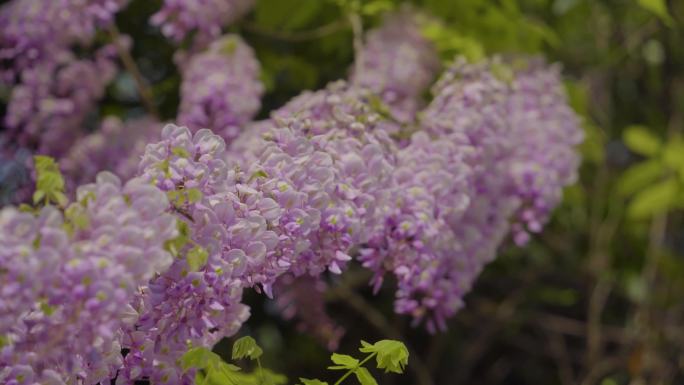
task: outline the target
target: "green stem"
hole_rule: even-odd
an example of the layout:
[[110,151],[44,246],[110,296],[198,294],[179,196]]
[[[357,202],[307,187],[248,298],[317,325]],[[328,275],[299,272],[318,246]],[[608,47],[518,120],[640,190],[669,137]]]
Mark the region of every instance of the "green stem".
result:
[[349,376],[353,373],[359,368],[363,366],[364,364],[374,357],[377,353],[372,353],[352,369],[348,370],[334,385],[339,385]]
[[257,363],[258,367],[260,382],[261,385],[264,385],[265,381],[264,380],[264,375],[261,363],[259,358],[256,358]]

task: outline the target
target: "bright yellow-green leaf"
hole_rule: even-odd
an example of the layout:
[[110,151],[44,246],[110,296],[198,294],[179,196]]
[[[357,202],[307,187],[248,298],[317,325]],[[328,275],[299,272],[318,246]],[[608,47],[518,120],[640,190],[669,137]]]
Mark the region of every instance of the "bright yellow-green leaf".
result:
[[660,159],[651,159],[632,166],[625,171],[621,176],[618,182],[617,189],[618,193],[624,196],[628,196],[633,194],[657,181],[662,177],[665,170],[664,165]]
[[206,264],[208,258],[208,254],[207,250],[199,246],[195,246],[188,252],[187,257],[187,262],[189,267],[191,271],[197,271]]
[[191,188],[186,191],[187,197],[189,203],[195,203],[201,200],[203,195],[201,191],[199,189],[195,188]]
[[663,159],[665,163],[670,169],[674,170],[679,173],[681,179],[684,180],[684,141],[680,138],[676,138],[671,140],[666,144],[663,155]]
[[328,385],[328,383],[317,379],[313,379],[299,378],[300,381],[302,385]]
[[626,128],[623,135],[623,139],[626,146],[633,152],[646,156],[655,156],[662,148],[662,144],[660,139],[651,132],[650,132],[648,128],[643,126],[634,125]]
[[638,194],[634,198],[628,207],[628,212],[629,216],[635,219],[645,219],[666,212],[672,208],[677,202],[678,195],[682,193],[679,187],[679,181],[675,178],[671,178],[651,186],[643,190]]
[[402,342],[394,340],[381,340],[372,345],[364,341],[361,341],[362,346],[359,350],[364,353],[376,353],[377,367],[379,369],[383,369],[387,372],[402,373],[408,362],[409,353],[407,348]]
[[354,373],[358,380],[361,385],[378,385],[377,381],[375,379],[372,375],[366,368],[362,367],[361,367],[354,371]]
[[666,0],[637,0],[638,4],[645,9],[651,12],[661,19],[666,25],[671,26],[673,25],[673,20],[668,10]]
[[337,353],[332,353],[331,359],[336,365],[328,367],[328,369],[335,370],[344,370],[355,369],[359,364],[359,360],[351,356]]
[[235,341],[233,345],[232,352],[232,359],[241,359],[247,357],[253,360],[259,358],[263,354],[263,350],[261,348],[251,336],[244,336]]

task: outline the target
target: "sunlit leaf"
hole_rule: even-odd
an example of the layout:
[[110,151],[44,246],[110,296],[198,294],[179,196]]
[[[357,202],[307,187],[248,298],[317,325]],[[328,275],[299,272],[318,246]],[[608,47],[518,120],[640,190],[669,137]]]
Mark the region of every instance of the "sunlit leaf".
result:
[[386,372],[403,373],[404,368],[408,361],[409,353],[407,348],[402,342],[393,340],[381,340],[372,345],[364,341],[361,341],[362,345],[359,351],[366,353],[376,353],[377,368],[385,370]]
[[263,350],[261,348],[251,336],[244,336],[235,341],[233,345],[232,352],[232,359],[241,359],[247,357],[253,360],[259,358],[263,354]]
[[328,385],[328,383],[317,379],[313,379],[299,378],[301,385]]
[[651,159],[632,166],[625,171],[620,177],[617,187],[617,191],[624,196],[629,196],[659,180],[662,176],[665,169],[663,163],[658,159]]
[[361,367],[354,371],[354,373],[361,385],[378,385],[377,381],[375,379],[372,375],[366,368],[362,367]]
[[634,125],[626,128],[623,134],[623,139],[626,146],[634,152],[646,156],[654,156],[661,150],[662,146],[661,140],[652,133],[647,127]]
[[668,211],[676,204],[678,195],[680,191],[678,180],[674,178],[670,178],[666,180],[646,188],[636,195],[628,207],[628,213],[632,218],[639,219],[645,219]]
[[668,10],[666,0],[637,0],[638,4],[645,9],[651,12],[661,19],[666,25],[671,26],[673,25],[673,20]]
[[360,361],[351,356],[336,353],[332,353],[331,360],[337,365],[328,367],[329,369],[334,370],[345,370],[357,368]]

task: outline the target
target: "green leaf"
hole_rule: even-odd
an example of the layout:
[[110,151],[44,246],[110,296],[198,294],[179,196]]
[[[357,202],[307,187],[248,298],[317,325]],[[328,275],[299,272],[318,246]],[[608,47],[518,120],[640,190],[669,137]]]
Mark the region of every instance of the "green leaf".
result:
[[177,223],[178,234],[175,238],[165,241],[164,248],[174,256],[177,256],[180,251],[187,243],[189,239],[190,235],[190,229],[187,223],[179,219],[178,218]]
[[184,371],[186,371],[192,368],[199,369],[203,369],[209,366],[211,362],[215,360],[214,356],[219,357],[208,349],[203,347],[197,347],[189,350],[182,356],[181,361],[181,366]]
[[377,381],[375,379],[369,371],[365,368],[363,367],[359,367],[354,373],[356,376],[358,380],[361,385],[378,385]]
[[191,156],[191,154],[184,148],[179,146],[173,148],[172,151],[173,154],[179,157],[186,158],[190,158]]
[[263,351],[252,337],[248,336],[244,336],[235,341],[233,345],[232,352],[232,359],[241,359],[247,357],[254,360],[260,357],[263,353]]
[[381,340],[372,345],[364,341],[361,341],[362,345],[359,351],[366,353],[376,353],[377,367],[379,369],[383,369],[387,372],[402,373],[408,362],[409,353],[407,348],[402,342],[393,340]]
[[362,5],[361,9],[361,13],[367,16],[373,16],[385,12],[392,10],[394,8],[394,4],[388,0],[373,0]]
[[187,262],[189,267],[191,271],[197,271],[206,264],[208,258],[208,254],[207,250],[200,246],[195,246],[188,252],[187,257]]
[[684,141],[680,138],[675,138],[669,140],[665,147],[663,155],[663,159],[666,165],[672,169],[679,173],[681,179],[684,180]]
[[191,188],[186,191],[186,192],[189,204],[190,203],[195,203],[201,200],[203,195],[201,191],[199,189],[195,188]]
[[337,365],[328,367],[328,369],[335,370],[346,370],[353,369],[357,368],[359,364],[359,360],[351,356],[342,354],[332,353],[331,360]]
[[679,183],[676,178],[671,178],[651,186],[643,190],[638,194],[634,198],[628,207],[628,212],[629,216],[635,219],[645,219],[661,213],[668,212],[677,202],[677,198],[680,193]]
[[63,207],[69,202],[64,192],[65,182],[57,164],[53,158],[46,156],[34,156],[34,164],[36,172],[36,191],[33,196],[34,204],[39,204],[43,199],[47,205],[52,201]]
[[328,383],[317,379],[313,379],[299,378],[301,385],[328,385]]
[[638,4],[643,8],[653,13],[659,18],[668,26],[672,26],[674,21],[671,16],[668,10],[666,0],[637,0]]
[[661,150],[662,144],[659,138],[658,138],[649,131],[647,127],[634,125],[627,127],[623,134],[623,140],[626,146],[633,152],[646,156],[654,156]]
[[658,159],[652,159],[637,164],[630,167],[621,175],[617,185],[617,192],[623,196],[629,196],[650,185],[661,178],[665,170],[663,163]]

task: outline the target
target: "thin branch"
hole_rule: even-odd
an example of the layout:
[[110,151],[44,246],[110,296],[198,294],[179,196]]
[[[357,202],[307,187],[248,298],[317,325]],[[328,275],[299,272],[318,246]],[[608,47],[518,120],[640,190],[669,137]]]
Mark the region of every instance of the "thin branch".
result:
[[248,31],[259,35],[278,40],[289,42],[301,42],[319,39],[345,29],[349,26],[348,21],[341,19],[311,30],[301,31],[280,31],[267,29],[255,24],[247,22],[242,23],[242,26]]
[[146,80],[142,74],[130,53],[121,43],[121,35],[116,25],[112,23],[108,29],[113,42],[124,66],[128,72],[132,75],[139,95],[148,112],[152,115],[158,118],[159,114],[154,102],[153,96]]

